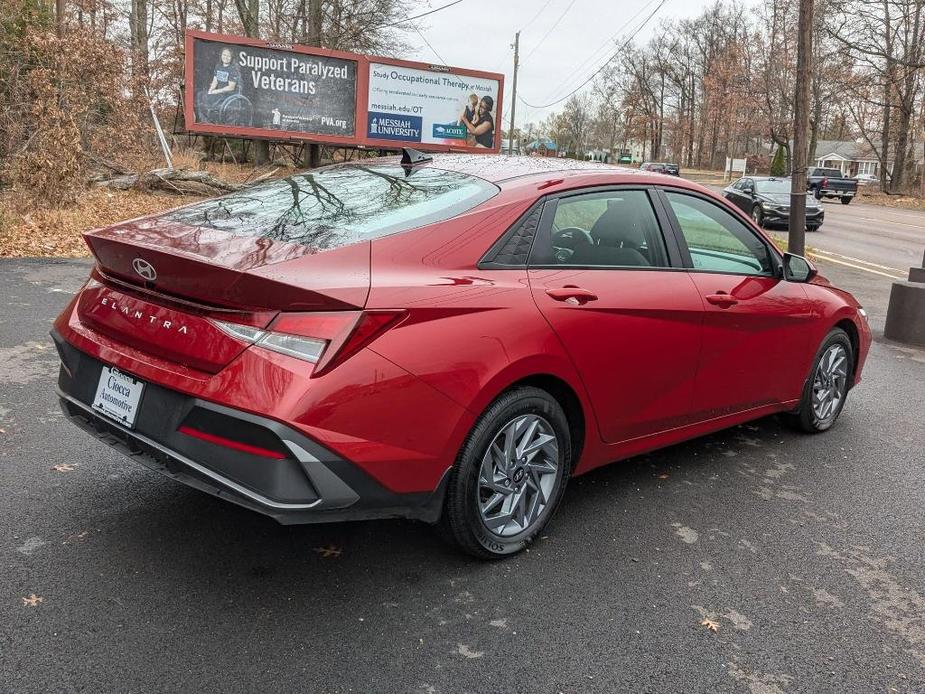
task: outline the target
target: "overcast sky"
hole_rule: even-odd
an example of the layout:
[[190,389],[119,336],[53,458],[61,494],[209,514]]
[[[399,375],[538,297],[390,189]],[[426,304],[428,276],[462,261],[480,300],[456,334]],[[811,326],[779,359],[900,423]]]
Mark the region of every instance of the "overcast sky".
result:
[[[614,39],[624,42],[634,35],[639,43],[648,40],[660,19],[697,16],[709,2],[705,0],[667,0],[645,27],[639,28],[661,0],[464,0],[458,4],[421,19],[422,33],[441,58],[413,31],[406,36],[413,42],[417,39],[421,49],[410,59],[505,73],[504,128],[509,126],[513,50],[511,46],[516,30],[521,29],[518,95],[535,106],[547,104],[567,94],[601,66],[615,51]],[[529,108],[518,99],[516,119],[519,128],[530,122],[537,123],[549,113],[562,108],[561,103],[546,109]],[[437,8],[451,0],[431,0],[430,8]]]

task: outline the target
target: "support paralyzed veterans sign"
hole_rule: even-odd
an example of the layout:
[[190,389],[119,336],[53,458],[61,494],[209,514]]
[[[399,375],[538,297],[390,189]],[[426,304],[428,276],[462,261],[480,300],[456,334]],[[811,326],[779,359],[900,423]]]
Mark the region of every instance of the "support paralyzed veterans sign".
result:
[[192,56],[193,69],[192,91],[194,124],[254,128],[303,134],[318,134],[353,137],[356,130],[357,61],[338,57],[308,54],[282,49],[245,45],[234,42],[194,37]]
[[395,148],[407,143],[435,151],[498,151],[500,141],[501,103],[503,75],[382,58],[304,46],[276,44],[249,38],[192,31],[187,31],[184,112],[188,131],[222,135],[283,140],[303,140],[349,146]]

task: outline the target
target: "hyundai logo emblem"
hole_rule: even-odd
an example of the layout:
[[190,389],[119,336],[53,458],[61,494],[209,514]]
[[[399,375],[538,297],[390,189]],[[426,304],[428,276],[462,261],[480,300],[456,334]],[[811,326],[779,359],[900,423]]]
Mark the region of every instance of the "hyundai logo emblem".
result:
[[135,258],[132,262],[132,266],[136,273],[144,279],[152,282],[156,279],[157,275],[156,271],[152,264],[141,258]]

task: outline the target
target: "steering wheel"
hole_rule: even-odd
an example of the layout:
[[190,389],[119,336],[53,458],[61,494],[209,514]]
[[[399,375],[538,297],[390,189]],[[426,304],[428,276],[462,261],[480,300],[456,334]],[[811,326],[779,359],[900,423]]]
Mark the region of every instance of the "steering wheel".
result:
[[577,246],[582,245],[593,245],[593,241],[589,232],[579,227],[567,227],[554,233],[552,237],[552,247],[568,249],[574,251]]
[[554,257],[558,263],[568,263],[578,246],[593,245],[593,241],[588,231],[577,227],[567,227],[554,233],[552,237],[552,244],[554,251]]

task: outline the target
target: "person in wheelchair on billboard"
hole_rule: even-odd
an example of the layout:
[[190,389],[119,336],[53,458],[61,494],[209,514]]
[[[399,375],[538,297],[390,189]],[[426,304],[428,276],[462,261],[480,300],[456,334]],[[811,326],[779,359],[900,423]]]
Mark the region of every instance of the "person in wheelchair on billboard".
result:
[[240,70],[234,63],[231,49],[226,47],[221,51],[219,63],[215,66],[211,82],[207,90],[199,90],[197,101],[197,121],[203,122],[250,127],[252,123],[253,108],[251,102],[242,92],[242,83]]

